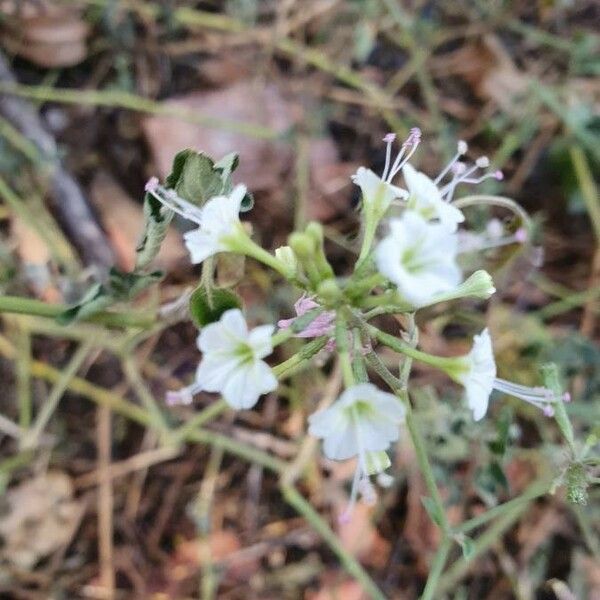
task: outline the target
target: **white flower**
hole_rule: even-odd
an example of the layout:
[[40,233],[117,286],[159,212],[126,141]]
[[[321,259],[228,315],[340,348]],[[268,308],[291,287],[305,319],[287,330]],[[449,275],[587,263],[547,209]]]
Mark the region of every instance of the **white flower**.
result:
[[390,234],[379,243],[375,251],[375,258],[378,270],[396,285],[402,296],[416,307],[427,304],[438,294],[452,290],[460,284],[462,276],[461,271],[456,262],[457,246],[457,237],[443,225],[425,221],[422,216],[412,211],[405,211],[400,219],[390,220]]
[[309,433],[324,440],[324,452],[327,457],[334,460],[344,460],[356,456],[366,459],[365,453],[371,451],[376,452],[386,450],[392,442],[398,439],[399,433],[398,424],[404,420],[404,408],[399,399],[392,394],[383,392],[371,383],[363,383],[347,388],[332,406],[309,416]]
[[219,392],[230,406],[237,409],[248,409],[255,405],[261,395],[277,389],[277,380],[269,366],[261,359],[269,355],[272,351],[271,337],[275,328],[271,325],[258,326],[249,332],[245,319],[239,309],[232,309],[224,312],[218,322],[209,324],[202,329],[198,338],[198,347],[204,353],[196,374],[196,383],[200,389],[210,392]]
[[434,181],[421,172],[415,169],[408,163],[403,166],[403,174],[409,193],[407,208],[414,210],[420,214],[427,220],[437,219],[452,231],[456,231],[458,224],[464,221],[464,216],[460,210],[442,198],[440,191]]
[[393,185],[388,181],[383,180],[371,170],[361,166],[352,177],[352,181],[361,188],[363,203],[365,207],[373,209],[376,215],[380,218],[384,215],[393,200],[400,198],[406,198],[408,195],[406,191]]
[[157,178],[153,177],[146,184],[145,191],[171,210],[185,218],[197,224],[198,228],[184,234],[184,240],[193,264],[201,263],[207,258],[220,252],[237,250],[235,240],[246,236],[239,218],[241,204],[246,194],[246,187],[238,184],[228,196],[218,196],[211,199],[201,208],[178,196],[174,190],[165,188],[159,184]]
[[478,335],[474,336],[474,341],[472,349],[467,358],[468,362],[468,370],[458,375],[458,380],[465,388],[466,397],[468,406],[473,412],[473,416],[476,421],[480,420],[486,414],[490,395],[493,389],[496,376],[496,368],[491,339],[487,328]]
[[218,253],[236,249],[231,244],[231,240],[239,235],[241,230],[241,225],[239,214],[242,201],[246,193],[246,187],[242,185],[237,185],[229,196],[221,196],[210,199],[200,210],[199,219],[194,219],[200,227],[184,234],[185,244],[191,256],[192,263],[200,263],[209,257]]
[[352,488],[350,505],[342,517],[342,521],[348,516],[356,500],[357,491],[360,491],[365,501],[372,502],[374,491],[369,481],[369,475],[382,472],[391,464],[385,452],[393,441],[399,438],[399,424],[404,421],[405,408],[396,396],[381,391],[371,383],[361,383],[346,389],[331,407],[317,412],[309,417],[309,433],[324,440],[323,449],[326,456],[333,460],[344,460],[357,456],[358,461]]
[[477,421],[483,418],[487,411],[490,396],[493,389],[520,399],[542,410],[546,416],[550,416],[554,414],[553,404],[562,401],[568,401],[570,397],[567,393],[562,397],[558,397],[549,389],[541,386],[531,387],[513,383],[496,377],[497,373],[490,334],[486,327],[479,335],[475,336],[473,346],[470,352],[463,360],[458,369],[452,369],[447,371],[455,380],[464,386],[468,406],[473,412],[473,417]]

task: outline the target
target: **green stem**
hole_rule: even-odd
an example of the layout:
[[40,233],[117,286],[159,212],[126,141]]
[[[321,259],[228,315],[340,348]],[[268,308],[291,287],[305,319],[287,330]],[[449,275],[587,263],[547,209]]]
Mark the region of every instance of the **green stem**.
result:
[[385,382],[399,399],[403,402],[406,412],[406,424],[411,437],[420,471],[440,519],[440,527],[445,536],[449,536],[451,529],[446,516],[445,508],[436,483],[432,468],[427,455],[425,442],[414,416],[407,391],[400,381],[387,368],[375,352],[371,351],[366,356],[368,363]]
[[164,102],[158,102],[120,90],[81,90],[27,85],[8,82],[0,82],[0,93],[8,94],[35,100],[57,102],[68,104],[114,107],[122,108],[134,111],[173,117],[188,122],[211,128],[232,131],[248,137],[259,139],[277,139],[282,136],[272,129],[255,124],[203,115],[195,110],[189,110]]
[[451,538],[447,537],[442,540],[434,557],[425,587],[419,600],[433,600],[436,598],[435,594],[438,583],[443,571],[450,550],[452,546],[452,542]]
[[89,354],[94,345],[94,340],[89,340],[81,344],[61,373],[60,377],[53,387],[34,423],[30,431],[26,433],[22,441],[22,448],[35,447],[41,435],[55,411],[59,403],[71,380],[75,375]]
[[271,268],[287,279],[291,279],[294,275],[283,262],[254,242],[243,230],[240,234],[231,241],[232,250],[239,252],[262,263]]
[[456,589],[457,585],[460,581],[472,568],[474,559],[486,552],[492,545],[496,543],[506,530],[508,530],[528,507],[529,502],[522,502],[507,512],[483,534],[475,541],[472,554],[468,560],[464,558],[453,563],[452,567],[441,578],[437,587],[437,597],[442,598],[448,590]]
[[571,159],[579,184],[582,194],[592,225],[596,238],[598,244],[600,244],[600,200],[595,182],[588,162],[585,154],[579,146],[574,146],[569,149]]
[[327,524],[314,509],[302,496],[295,487],[287,485],[281,485],[280,488],[285,501],[307,520],[311,526],[324,540],[331,549],[337,556],[341,563],[348,573],[354,577],[361,585],[364,591],[370,596],[372,600],[385,600],[385,596],[379,589],[375,583],[355,558],[344,548],[339,539]]
[[344,383],[345,387],[350,387],[354,385],[355,381],[349,349],[348,342],[348,329],[347,322],[340,310],[336,316],[335,335],[337,350]]
[[[0,312],[30,315],[51,318],[56,318],[69,308],[67,305],[57,304],[49,304],[42,301],[29,298],[10,296],[0,296]],[[84,319],[85,321],[105,325],[109,327],[134,327],[145,328],[150,326],[156,322],[156,316],[152,313],[123,313],[103,311]]]
[[361,267],[366,260],[370,253],[375,236],[379,220],[375,218],[373,210],[364,210],[365,218],[365,223],[362,243],[358,258],[356,265],[357,269]]
[[441,357],[432,355],[418,350],[405,342],[370,325],[368,325],[369,331],[378,341],[394,350],[411,358],[445,371],[450,374],[462,369],[462,361],[461,357]]
[[500,517],[511,511],[515,508],[531,501],[546,494],[552,485],[552,481],[538,481],[529,486],[521,495],[511,500],[490,509],[483,513],[464,522],[456,528],[457,532],[465,534],[477,528],[498,517]]
[[309,342],[302,347],[300,351],[296,353],[288,359],[273,367],[273,371],[278,379],[286,378],[298,372],[298,370],[304,367],[308,360],[315,356],[325,345],[327,342],[327,337],[323,336]]
[[152,423],[156,429],[165,433],[169,432],[169,427],[163,414],[156,402],[153,395],[148,389],[145,384],[132,357],[125,357],[123,360],[124,371],[137,396],[144,406],[151,419]]
[[195,415],[184,424],[174,431],[172,437],[173,441],[177,443],[184,440],[192,433],[227,410],[229,407],[227,403],[224,399],[221,399],[212,403]]
[[19,412],[19,425],[23,430],[27,430],[30,426],[32,415],[32,404],[30,375],[31,355],[31,337],[29,331],[23,328],[17,329],[18,337],[17,348],[18,356],[16,362],[16,383]]

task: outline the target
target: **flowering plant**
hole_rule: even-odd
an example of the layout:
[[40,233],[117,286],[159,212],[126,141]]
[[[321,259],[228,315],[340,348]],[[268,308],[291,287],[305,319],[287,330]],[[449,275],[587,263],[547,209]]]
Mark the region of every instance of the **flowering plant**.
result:
[[[145,185],[145,226],[131,274],[114,270],[108,283],[94,288],[79,303],[58,316],[63,323],[94,317],[112,317],[101,312],[115,301],[127,301],[161,277],[156,271],[148,271],[176,214],[193,225],[183,236],[192,263],[203,265],[198,289],[163,310],[162,317],[187,305],[198,330],[197,346],[201,354],[193,381],[166,394],[166,406],[191,405],[199,391],[221,396],[173,434],[164,415],[165,406],[157,406],[132,369],[130,376],[148,410],[148,418],[163,432],[166,442],[180,441],[225,410],[251,410],[262,396],[276,391],[280,383],[303,369],[327,367],[332,362],[341,374],[344,391],[318,408],[308,406],[307,432],[321,442],[324,456],[330,461],[356,461],[348,501],[339,523],[351,520],[356,502],[377,503],[376,485],[390,486],[393,446],[407,433],[414,446],[416,459],[429,495],[422,502],[443,536],[423,598],[432,598],[453,541],[459,544],[468,557],[474,543],[465,535],[486,519],[478,516],[459,527],[451,526],[436,482],[411,394],[410,373],[414,361],[436,370],[458,385],[465,410],[476,423],[488,416],[493,392],[513,397],[539,409],[547,417],[554,417],[569,447],[569,458],[553,479],[554,486],[566,481],[570,500],[585,503],[587,485],[586,456],[592,444],[581,445],[576,441],[564,404],[568,400],[551,365],[543,371],[543,384],[532,387],[499,378],[489,328],[475,334],[470,352],[460,356],[439,356],[420,350],[417,322],[425,308],[463,299],[488,300],[496,291],[491,275],[482,268],[468,274],[463,257],[469,253],[528,242],[532,224],[523,209],[507,198],[480,194],[458,197],[464,186],[476,185],[487,179],[502,180],[501,172],[489,169],[489,159],[480,156],[471,165],[463,160],[469,150],[465,141],[458,142],[455,156],[434,179],[410,165],[421,140],[421,132],[414,128],[393,158],[394,134],[385,135],[386,159],[382,176],[363,166],[351,178],[361,191],[359,240],[351,273],[336,273],[326,254],[324,228],[316,221],[289,235],[288,243],[271,253],[256,243],[239,215],[252,207],[254,201],[243,184],[233,185],[231,176],[238,163],[233,153],[216,162],[203,154],[187,150],[175,156],[173,171],[162,184],[154,177]],[[285,315],[274,324],[249,325],[241,301],[232,289],[217,285],[218,258],[225,254],[256,260],[272,270],[295,290],[295,316]],[[291,485],[305,465],[300,451],[299,462],[284,471],[272,457],[257,454],[264,465],[280,473],[283,495],[330,541],[333,534]],[[498,221],[490,222],[485,236],[466,231],[467,209],[474,206],[496,206],[513,212],[517,221],[510,232]],[[374,598],[383,597],[361,567],[332,541],[331,546]],[[276,349],[294,338],[301,348],[281,363],[274,364]],[[214,439],[222,446],[244,453],[223,436]],[[391,354],[399,368],[389,369]],[[384,316],[395,317],[390,327]],[[497,505],[495,515],[505,509]]]

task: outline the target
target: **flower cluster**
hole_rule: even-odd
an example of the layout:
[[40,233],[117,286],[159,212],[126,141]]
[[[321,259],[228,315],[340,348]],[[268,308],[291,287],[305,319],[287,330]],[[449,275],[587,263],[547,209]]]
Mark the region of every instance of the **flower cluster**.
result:
[[[514,232],[505,235],[500,221],[492,222],[483,242],[458,228],[466,221],[462,209],[476,203],[477,197],[455,199],[459,187],[502,178],[500,171],[489,170],[489,159],[481,156],[469,165],[464,159],[469,147],[460,140],[454,157],[433,180],[409,163],[420,143],[421,131],[413,129],[392,160],[394,134],[385,135],[386,161],[382,176],[362,166],[351,179],[362,191],[361,216],[362,240],[353,274],[345,277],[336,276],[325,255],[322,228],[316,223],[309,224],[305,231],[291,234],[288,243],[272,255],[254,243],[238,217],[247,188],[238,184],[229,194],[211,198],[202,206],[193,205],[152,178],[145,190],[165,206],[198,226],[183,236],[193,263],[201,263],[215,254],[226,252],[246,255],[267,264],[303,292],[295,306],[296,317],[278,320],[279,332],[271,324],[249,329],[241,310],[229,309],[199,331],[198,346],[202,356],[192,385],[167,395],[169,404],[191,403],[194,394],[203,391],[219,394],[234,409],[251,409],[262,395],[276,390],[279,379],[308,365],[317,352],[336,353],[343,372],[345,390],[333,404],[309,416],[309,433],[323,440],[324,455],[331,460],[357,459],[351,495],[351,506],[360,494],[367,503],[376,498],[369,477],[382,473],[391,465],[387,452],[398,437],[405,418],[407,397],[391,385],[393,393],[384,392],[369,381],[369,371],[377,361],[374,346],[378,343],[441,370],[464,388],[466,403],[477,422],[485,416],[493,390],[519,398],[552,416],[555,403],[565,400],[544,387],[527,387],[498,378],[490,334],[486,328],[474,338],[471,353],[458,357],[437,357],[418,350],[415,345],[377,329],[369,321],[379,314],[409,314],[438,302],[470,297],[487,300],[495,291],[491,276],[482,269],[466,277],[460,260],[462,252],[527,242],[526,222]],[[307,341],[303,350],[274,368],[265,361],[275,346],[293,336]],[[511,208],[504,198],[499,206]]]

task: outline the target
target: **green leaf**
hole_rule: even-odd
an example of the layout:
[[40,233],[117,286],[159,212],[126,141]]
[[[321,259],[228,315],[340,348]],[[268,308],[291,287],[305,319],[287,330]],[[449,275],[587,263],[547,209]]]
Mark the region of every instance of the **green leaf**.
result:
[[163,205],[155,198],[146,192],[144,199],[143,213],[144,215],[144,227],[143,232],[136,248],[136,254],[135,271],[146,268],[157,255],[167,233],[169,225],[173,217],[174,213]]
[[457,541],[461,547],[464,559],[469,561],[473,557],[475,550],[475,542],[469,537],[465,535],[461,535],[456,538]]
[[59,324],[64,325],[87,318],[102,311],[117,302],[122,302],[131,300],[143,290],[162,279],[163,275],[160,271],[140,274],[135,272],[129,273],[123,272],[113,267],[110,272],[108,281],[104,284],[95,284],[87,291],[79,302],[66,310],[60,315],[56,319]]
[[174,189],[180,197],[200,207],[213,197],[221,194],[224,188],[220,171],[215,169],[213,160],[205,154],[187,150],[178,154],[176,158],[179,161],[183,160]]
[[496,440],[489,442],[488,446],[493,453],[500,457],[504,456],[509,440],[510,426],[512,418],[512,412],[510,406],[505,406],[502,410],[496,425],[497,436]]
[[444,519],[437,506],[433,499],[429,497],[421,497],[421,500],[428,514],[431,519],[438,527],[442,528]]
[[210,290],[210,299],[207,290],[203,287],[198,287],[193,293],[190,299],[190,313],[195,324],[200,328],[206,325],[219,320],[222,314],[228,310],[236,308],[241,308],[241,301],[237,295],[229,290],[218,288],[214,288]]
[[83,319],[101,311],[108,307],[113,301],[106,291],[105,286],[98,283],[90,287],[81,300],[75,305],[66,310],[55,319],[60,325],[67,325],[75,321]]

